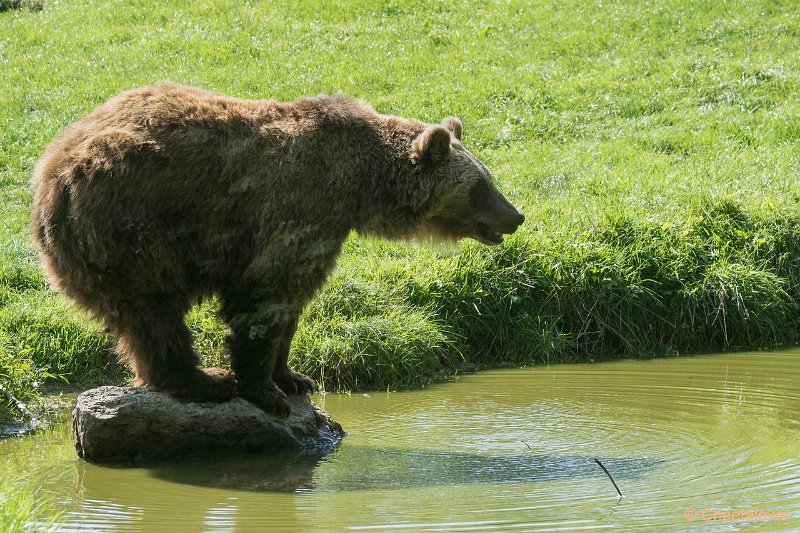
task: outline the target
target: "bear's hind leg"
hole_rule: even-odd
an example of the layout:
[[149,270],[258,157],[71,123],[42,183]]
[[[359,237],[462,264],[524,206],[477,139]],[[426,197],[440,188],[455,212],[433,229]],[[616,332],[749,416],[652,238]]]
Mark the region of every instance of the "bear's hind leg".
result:
[[137,384],[165,392],[181,400],[199,402],[206,401],[223,402],[232,399],[236,394],[235,380],[230,374],[218,369],[200,370],[198,358],[193,349],[191,335],[183,320],[184,309],[176,305],[170,305],[159,302],[150,302],[145,305],[139,305],[122,310],[115,326],[120,354],[130,362],[136,374]]

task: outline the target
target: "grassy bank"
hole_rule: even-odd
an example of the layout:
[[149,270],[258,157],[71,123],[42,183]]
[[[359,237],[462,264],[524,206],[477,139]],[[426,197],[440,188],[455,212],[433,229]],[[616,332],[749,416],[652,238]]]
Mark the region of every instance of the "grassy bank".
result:
[[[570,1],[444,3],[348,1],[324,11],[311,2],[198,2],[45,2],[41,10],[13,9],[0,13],[0,279],[0,378],[14,394],[29,395],[47,374],[62,375],[73,382],[92,382],[119,374],[101,331],[46,288],[25,227],[30,206],[29,175],[47,142],[64,127],[118,91],[167,79],[243,96],[291,99],[311,93],[342,91],[369,101],[381,112],[436,121],[451,113],[464,119],[464,142],[496,172],[501,190],[527,215],[523,230],[499,249],[464,242],[458,250],[435,250],[352,237],[333,279],[305,313],[294,349],[294,365],[316,377],[328,390],[414,386],[463,370],[490,366],[668,354],[795,343],[800,335],[797,235],[800,230],[800,90],[800,24],[792,3],[762,2],[616,1],[602,3]],[[224,329],[213,317],[214,301],[196,308],[188,320],[209,363],[219,360]]]

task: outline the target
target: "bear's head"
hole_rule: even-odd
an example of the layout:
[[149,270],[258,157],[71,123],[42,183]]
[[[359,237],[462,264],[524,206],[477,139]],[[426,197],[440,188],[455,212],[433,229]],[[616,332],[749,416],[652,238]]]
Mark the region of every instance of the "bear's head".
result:
[[462,122],[454,117],[447,117],[440,124],[427,126],[411,143],[412,160],[433,178],[430,206],[415,233],[419,237],[442,241],[453,241],[467,237],[488,245],[502,244],[504,234],[513,234],[526,218],[496,188],[491,174],[484,164],[480,161],[461,144]]

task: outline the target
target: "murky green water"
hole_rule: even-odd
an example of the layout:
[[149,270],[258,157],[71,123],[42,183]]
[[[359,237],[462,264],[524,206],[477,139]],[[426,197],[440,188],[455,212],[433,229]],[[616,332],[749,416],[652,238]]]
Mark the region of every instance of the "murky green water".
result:
[[[556,366],[486,372],[420,391],[316,398],[350,432],[338,450],[326,456],[232,457],[186,461],[134,468],[87,465],[73,456],[66,420],[38,436],[0,440],[0,452],[22,465],[43,461],[32,476],[41,494],[51,497],[64,511],[64,531],[338,531],[343,530],[464,531],[493,530],[528,531],[574,531],[594,529],[648,531],[800,530],[800,351]],[[625,494],[621,500],[593,458],[599,457]]]

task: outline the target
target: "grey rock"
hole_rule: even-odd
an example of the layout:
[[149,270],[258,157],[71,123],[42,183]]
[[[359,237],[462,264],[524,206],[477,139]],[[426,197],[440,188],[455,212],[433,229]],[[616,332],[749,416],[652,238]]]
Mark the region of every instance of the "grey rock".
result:
[[73,414],[73,439],[78,455],[89,462],[120,462],[219,454],[255,452],[271,450],[292,451],[331,451],[345,434],[339,424],[313,403],[307,395],[289,396],[293,411],[288,419],[270,415],[239,397],[225,403],[183,403],[166,394],[141,388],[104,386],[86,391],[79,395]]

